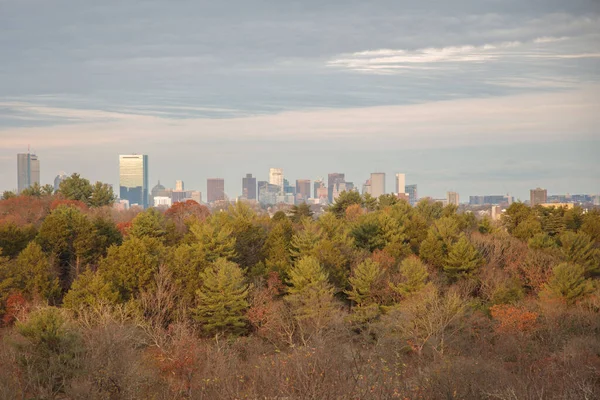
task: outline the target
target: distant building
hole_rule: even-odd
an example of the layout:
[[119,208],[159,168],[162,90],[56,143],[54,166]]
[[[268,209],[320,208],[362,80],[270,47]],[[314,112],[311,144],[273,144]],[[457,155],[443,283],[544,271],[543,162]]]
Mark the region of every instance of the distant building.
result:
[[157,196],[153,198],[154,203],[153,204],[154,207],[167,207],[165,208],[171,207],[172,203],[172,199],[170,197],[164,196]]
[[66,179],[67,179],[67,175],[63,172],[61,172],[55,177],[54,182],[54,191],[57,192],[60,186],[60,183]]
[[289,181],[286,179],[284,179],[283,190],[283,194],[287,194],[295,196],[296,192],[296,187],[292,185],[290,185]]
[[150,200],[149,198],[150,204],[154,204],[154,198],[157,197],[170,197],[172,196],[171,192],[173,192],[171,190],[167,189],[161,184],[159,179],[157,184],[151,189],[150,194]]
[[371,194],[372,190],[371,185],[371,181],[369,178],[362,186],[362,194]]
[[278,196],[280,195],[280,186],[272,184],[266,181],[258,181],[258,200],[261,204],[266,205],[273,205],[277,204],[278,200]]
[[535,189],[530,190],[530,206],[533,207],[538,204],[547,203],[547,189],[537,188]]
[[336,184],[334,184],[334,185],[332,193],[333,199],[333,201],[337,200],[337,199],[342,192],[345,192],[350,191],[348,190],[346,182],[340,182]]
[[418,200],[417,184],[414,184],[410,185],[406,185],[405,188],[405,192],[409,197],[409,203],[413,206],[417,204]]
[[120,188],[119,192],[120,198],[129,201],[130,206],[137,205],[143,208],[147,208],[149,199],[148,174],[148,155],[134,155],[119,155],[120,169]]
[[535,204],[544,207],[549,207],[564,208],[568,210],[574,208],[575,204],[571,202],[572,203],[541,203]]
[[332,173],[328,174],[328,201],[333,204],[334,198],[333,194],[335,186],[340,183],[345,182],[345,174],[343,173]]
[[499,205],[492,205],[491,210],[491,219],[494,220],[494,221],[499,219],[501,215],[502,211]]
[[40,185],[40,162],[37,155],[30,153],[21,153],[17,155],[17,193],[20,194],[23,190],[32,186],[36,183]]
[[188,198],[190,200],[196,201],[197,203],[201,203],[202,201],[202,196],[200,191],[187,191],[188,195],[186,199],[187,202]]
[[447,205],[451,205],[450,204],[458,206],[460,202],[459,201],[459,194],[456,192],[449,191],[448,193],[447,191],[446,203]]
[[406,183],[405,174],[401,173],[397,173],[396,176],[396,193],[398,194],[402,194],[406,193],[405,191]]
[[469,196],[469,204],[474,206],[479,205],[490,205],[511,204],[512,202],[512,196],[508,195],[485,195],[483,196],[480,195],[476,196]]
[[283,169],[279,168],[270,168],[269,173],[269,182],[271,185],[275,185],[279,187],[280,188],[279,192],[283,194],[284,188],[284,180]]
[[301,202],[306,202],[311,196],[310,197],[311,181],[308,179],[298,179],[300,180],[296,180],[296,198]]
[[253,174],[247,174],[242,180],[242,198],[249,200],[257,200],[257,183],[256,178],[251,175]]
[[313,198],[319,198],[318,194],[318,190],[322,187],[325,187],[323,180],[323,178],[319,178],[313,182]]
[[386,193],[385,182],[385,173],[371,173],[371,195],[376,198],[377,198]]
[[212,203],[217,201],[221,201],[225,200],[224,183],[224,178],[208,178],[207,181],[207,202]]
[[180,191],[184,191],[184,182],[181,180],[176,180],[176,185],[175,190]]

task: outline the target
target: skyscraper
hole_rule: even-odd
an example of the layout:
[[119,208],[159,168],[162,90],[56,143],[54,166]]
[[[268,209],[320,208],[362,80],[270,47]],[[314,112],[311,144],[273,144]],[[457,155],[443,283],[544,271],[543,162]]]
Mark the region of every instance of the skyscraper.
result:
[[333,195],[334,189],[337,185],[343,182],[345,182],[345,174],[343,173],[331,173],[329,174],[328,175],[328,199],[330,203],[333,203],[334,197]]
[[396,193],[398,194],[402,194],[406,193],[405,190],[406,182],[405,178],[405,174],[401,173],[397,173],[396,176]]
[[269,175],[269,182],[270,184],[278,186],[280,189],[279,193],[283,193],[284,189],[284,182],[283,169],[279,168],[270,168]]
[[408,194],[409,198],[409,203],[414,206],[418,201],[418,199],[417,184],[413,184],[411,185],[406,185],[405,188],[405,193]]
[[318,178],[318,179],[314,181],[313,185],[314,191],[313,198],[318,199],[319,197],[318,190],[324,186],[323,178]]
[[253,174],[247,174],[242,180],[242,195],[244,199],[251,200],[257,200],[257,183],[256,178],[251,175]]
[[224,178],[208,178],[207,181],[207,202],[210,203],[217,201],[225,200],[224,185]]
[[308,179],[298,179],[300,180],[296,180],[296,195],[298,200],[302,202],[306,202],[308,198],[310,198],[311,181]]
[[456,192],[449,191],[448,193],[447,191],[447,204],[451,205],[450,204],[458,206],[459,204],[459,194]]
[[385,184],[385,173],[371,173],[371,195],[376,198],[386,193]]
[[538,188],[530,190],[530,206],[533,207],[538,204],[542,204],[547,202],[547,190],[538,187]]
[[131,206],[136,204],[144,208],[148,208],[149,195],[148,172],[148,155],[141,155],[134,154],[130,155],[119,155],[120,169],[120,188],[119,195],[121,199],[128,200]]
[[63,172],[61,172],[55,177],[54,182],[54,190],[55,192],[59,189],[60,185],[61,182],[67,178],[67,175]]
[[17,181],[17,191],[19,195],[23,190],[32,186],[36,183],[40,185],[40,164],[37,155],[30,153],[21,153],[17,155],[17,174],[18,172]]
[[176,180],[176,186],[175,190],[178,191],[184,191],[184,182],[181,180]]

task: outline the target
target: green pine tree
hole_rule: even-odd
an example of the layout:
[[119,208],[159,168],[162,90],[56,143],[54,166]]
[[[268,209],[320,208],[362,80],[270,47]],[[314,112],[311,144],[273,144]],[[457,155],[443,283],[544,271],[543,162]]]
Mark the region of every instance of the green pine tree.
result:
[[583,266],[575,264],[565,263],[561,263],[553,268],[552,276],[544,288],[543,295],[564,299],[568,304],[572,304],[589,294],[594,290],[593,284],[591,280],[585,278],[585,270]]
[[417,256],[412,256],[403,260],[400,266],[400,274],[402,277],[402,281],[396,285],[390,283],[390,286],[394,291],[403,296],[407,296],[419,291],[425,287],[429,274],[426,266]]
[[351,289],[346,291],[345,292],[350,300],[354,301],[359,307],[369,305],[375,302],[376,300],[374,296],[374,287],[379,281],[383,275],[383,271],[379,263],[371,259],[366,259],[366,260],[357,265],[353,272],[353,276],[349,278]]
[[238,265],[221,257],[201,273],[202,285],[196,292],[198,305],[194,311],[196,320],[201,323],[206,333],[211,334],[225,333],[234,334],[241,334],[245,332],[247,326],[246,319],[244,314],[249,305],[247,300],[248,294],[248,286],[245,282],[243,272]]
[[561,252],[565,261],[583,266],[587,277],[588,276],[600,273],[600,250],[596,248],[590,236],[582,232],[577,233],[571,232],[566,232],[559,236],[559,240],[561,245]]
[[467,276],[472,274],[482,265],[482,258],[476,248],[471,244],[467,238],[463,235],[451,248],[445,261],[443,267],[444,272],[453,280],[462,276]]

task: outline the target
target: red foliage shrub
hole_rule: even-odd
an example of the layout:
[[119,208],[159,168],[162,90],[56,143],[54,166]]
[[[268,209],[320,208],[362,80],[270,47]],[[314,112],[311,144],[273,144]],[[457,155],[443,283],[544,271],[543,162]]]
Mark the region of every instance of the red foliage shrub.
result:
[[29,310],[29,306],[28,302],[22,294],[21,292],[13,292],[7,297],[6,302],[6,311],[4,315],[2,321],[5,326],[11,325],[15,321],[22,318]]

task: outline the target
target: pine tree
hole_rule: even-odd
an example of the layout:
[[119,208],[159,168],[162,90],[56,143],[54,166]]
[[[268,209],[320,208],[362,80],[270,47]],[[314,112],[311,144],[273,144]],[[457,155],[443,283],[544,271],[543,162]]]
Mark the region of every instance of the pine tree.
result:
[[140,213],[133,219],[129,234],[132,237],[140,238],[149,237],[158,239],[164,242],[164,239],[167,233],[166,226],[166,220],[163,214],[159,211],[153,208],[152,208]]
[[354,301],[359,306],[367,306],[375,302],[374,293],[374,287],[382,277],[383,271],[379,263],[371,259],[366,259],[366,260],[357,265],[353,272],[353,276],[349,278],[349,281],[352,289],[345,292],[350,300]]
[[235,256],[235,250],[236,240],[232,233],[231,228],[217,222],[214,217],[204,222],[194,221],[190,226],[190,231],[193,237],[193,245],[198,247],[198,250],[204,254],[207,262],[213,262],[220,258],[225,258],[231,261]]
[[308,340],[309,337],[319,332],[326,327],[331,318],[334,307],[333,300],[333,288],[328,281],[328,276],[316,258],[308,256],[299,260],[290,272],[290,282],[289,295],[287,299],[291,304],[293,308],[295,317],[299,322],[300,327],[304,340]]
[[467,238],[463,235],[451,248],[447,258],[442,268],[449,278],[454,279],[474,273],[482,264],[482,259],[476,248],[471,244]]
[[566,262],[579,264],[583,267],[587,276],[589,276],[600,272],[600,250],[596,249],[590,236],[582,232],[577,233],[569,232],[564,232],[559,238],[561,246],[561,252]]
[[248,286],[244,281],[244,273],[238,265],[221,257],[201,273],[202,285],[196,292],[198,305],[194,311],[196,320],[201,323],[206,333],[211,334],[225,333],[234,334],[241,334],[246,330],[247,322],[244,314],[249,305],[247,301],[248,295]]
[[412,256],[403,260],[400,266],[400,273],[403,281],[396,285],[390,284],[390,286],[394,291],[403,296],[407,296],[419,291],[425,287],[429,274],[425,265],[417,256]]
[[543,295],[550,297],[554,297],[563,299],[569,304],[574,303],[593,291],[594,289],[592,281],[585,278],[585,269],[579,264],[561,263],[553,268],[553,274],[549,281],[544,287]]
[[57,272],[40,246],[36,242],[31,242],[20,254],[17,258],[17,272],[20,277],[23,292],[33,297],[40,297],[52,304],[60,298],[61,290]]

